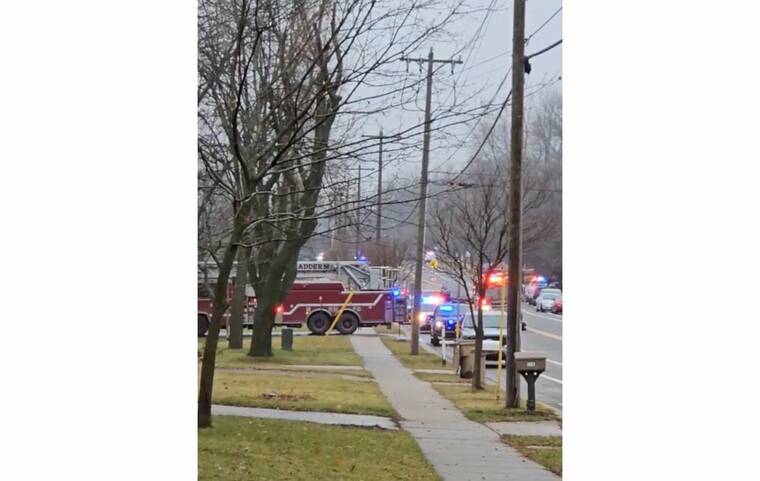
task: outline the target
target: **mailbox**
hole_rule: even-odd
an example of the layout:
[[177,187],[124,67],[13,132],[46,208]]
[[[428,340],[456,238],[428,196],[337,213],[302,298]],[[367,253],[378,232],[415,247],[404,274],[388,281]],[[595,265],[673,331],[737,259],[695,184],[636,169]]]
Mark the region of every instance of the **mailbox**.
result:
[[545,371],[546,365],[546,357],[544,354],[535,352],[515,352],[515,367],[518,372],[541,372]]
[[545,369],[546,365],[546,358],[545,354],[536,352],[516,352],[514,356],[515,358],[515,368],[525,379],[528,384],[528,394],[527,407],[529,412],[535,412],[535,381]]

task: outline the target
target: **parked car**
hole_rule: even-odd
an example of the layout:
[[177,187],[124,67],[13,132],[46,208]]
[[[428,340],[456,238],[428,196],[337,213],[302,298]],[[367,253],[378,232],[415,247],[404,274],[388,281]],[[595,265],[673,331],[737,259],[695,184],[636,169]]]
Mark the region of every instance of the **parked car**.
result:
[[561,314],[562,312],[562,298],[561,296],[556,299],[555,300],[553,305],[551,309],[551,312],[557,314]]
[[[499,328],[503,313],[504,324],[502,334],[502,349],[506,352],[507,339],[506,312],[495,310],[483,311],[483,343],[482,347],[487,361],[498,361],[499,341]],[[472,316],[468,310],[463,317],[460,332],[460,339],[475,339],[476,334]],[[502,358],[505,359],[505,352]],[[477,311],[474,315],[477,316]]]
[[525,290],[525,294],[526,302],[531,305],[535,305],[535,301],[536,297],[540,294],[541,288],[536,284],[532,284],[527,286]]
[[562,290],[557,289],[544,288],[536,299],[536,310],[540,312],[549,311],[552,309],[555,300],[561,296]]
[[430,343],[435,346],[439,346],[441,342],[441,338],[450,339],[455,339],[456,335],[456,330],[457,324],[461,323],[462,318],[465,313],[470,311],[468,304],[454,303],[448,303],[437,307],[434,311],[431,323],[431,328]]

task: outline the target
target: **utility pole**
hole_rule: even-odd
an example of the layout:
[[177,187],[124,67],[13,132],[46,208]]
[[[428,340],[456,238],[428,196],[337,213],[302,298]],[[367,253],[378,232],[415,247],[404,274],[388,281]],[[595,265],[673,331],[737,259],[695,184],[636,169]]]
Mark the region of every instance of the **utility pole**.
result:
[[358,261],[360,256],[360,250],[359,246],[361,240],[360,233],[361,215],[360,211],[361,203],[361,179],[362,173],[361,162],[359,162],[358,167],[357,190],[356,215],[356,237],[355,256]]
[[427,59],[403,57],[400,59],[408,63],[413,61],[420,62],[427,61],[426,98],[423,144],[423,152],[421,172],[420,197],[418,225],[417,245],[414,286],[414,299],[411,328],[412,332],[411,345],[411,355],[417,355],[419,351],[419,315],[421,311],[422,271],[424,256],[425,222],[428,173],[431,115],[431,98],[433,67],[434,63],[449,63],[453,72],[454,64],[461,64],[462,60],[438,60],[434,59],[432,46]]
[[340,239],[341,243],[340,256],[344,255],[344,250],[346,246],[350,245],[350,236],[351,238],[350,228],[353,221],[352,215],[350,211],[351,205],[351,199],[352,179],[348,176],[345,186],[345,190],[340,195],[342,224],[340,230]]
[[382,175],[383,163],[382,159],[383,151],[383,131],[381,126],[379,136],[379,146],[378,169],[377,203],[376,204],[376,219],[375,240],[379,247],[381,225],[381,212],[382,204],[381,200],[382,190]]
[[340,224],[340,218],[339,218],[337,197],[335,191],[328,194],[330,200],[331,208],[335,210],[336,215],[328,217],[330,236],[330,250],[332,251],[335,247],[336,230]]
[[510,146],[510,164],[509,169],[510,177],[508,213],[509,217],[509,232],[507,317],[508,333],[506,387],[506,408],[518,408],[519,396],[519,381],[515,364],[515,354],[518,350],[520,329],[518,323],[520,322],[521,302],[519,292],[522,277],[520,260],[521,254],[521,198],[523,139],[523,115],[525,56],[525,0],[514,0],[512,76],[512,96]]
[[376,208],[376,217],[375,240],[379,245],[381,227],[382,197],[382,182],[383,160],[383,142],[385,138],[398,138],[398,135],[390,136],[384,136],[382,126],[377,136],[364,135],[361,137],[372,139],[379,139],[378,174],[377,195]]

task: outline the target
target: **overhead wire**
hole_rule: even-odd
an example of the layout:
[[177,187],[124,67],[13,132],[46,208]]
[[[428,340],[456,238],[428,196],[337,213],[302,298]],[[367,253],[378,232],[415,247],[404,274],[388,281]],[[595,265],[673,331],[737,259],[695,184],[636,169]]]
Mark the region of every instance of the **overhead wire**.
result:
[[[467,142],[478,126],[478,122],[475,122],[466,135],[464,139],[446,159],[437,166],[438,169],[448,164]],[[530,39],[540,31],[563,10],[561,6],[553,13],[538,27],[525,38],[526,46]],[[508,77],[512,69],[511,65],[497,88],[490,102],[484,106],[487,108],[492,106]],[[474,67],[483,64],[500,57],[511,53],[511,50],[505,52],[489,58],[465,70],[469,70]],[[497,117],[500,116],[504,106],[502,106]],[[482,144],[477,151],[482,150]],[[471,164],[473,160],[471,159],[467,165]],[[544,52],[535,53],[534,56]],[[494,126],[492,126],[489,131],[493,130]],[[487,111],[482,114],[486,115]]]
[[552,15],[535,30],[530,34],[526,37],[525,42],[526,46],[532,38],[534,36],[542,29],[562,10],[562,6],[560,6]]

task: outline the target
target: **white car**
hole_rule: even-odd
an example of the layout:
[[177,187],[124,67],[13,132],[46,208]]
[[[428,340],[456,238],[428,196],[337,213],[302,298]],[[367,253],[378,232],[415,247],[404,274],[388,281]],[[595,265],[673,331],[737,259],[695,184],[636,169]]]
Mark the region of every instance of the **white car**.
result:
[[551,289],[547,288],[542,290],[538,297],[536,299],[536,310],[540,312],[551,311],[554,304],[554,301],[562,295],[562,291],[558,289]]
[[[483,343],[482,345],[483,353],[488,361],[494,361],[498,360],[499,340],[500,311],[489,310],[483,312]],[[463,317],[460,333],[460,339],[475,339],[476,335],[472,318],[468,311]],[[506,350],[507,327],[506,326],[506,311],[503,315],[504,322],[502,334],[503,356],[505,356]]]

